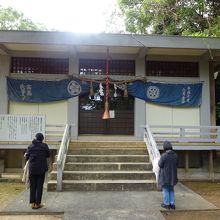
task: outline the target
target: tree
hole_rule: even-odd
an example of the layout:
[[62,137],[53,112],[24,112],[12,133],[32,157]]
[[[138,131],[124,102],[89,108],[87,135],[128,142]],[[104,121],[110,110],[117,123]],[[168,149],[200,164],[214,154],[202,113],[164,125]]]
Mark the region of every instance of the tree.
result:
[[107,15],[107,18],[105,22],[106,26],[105,24],[105,32],[108,33],[121,33],[121,34],[125,33],[125,29],[123,19],[123,15],[121,13],[120,9],[117,7],[115,7],[112,11],[111,10],[109,15]]
[[125,18],[125,22],[126,30],[132,33],[136,33],[145,34],[149,33],[158,34],[181,35],[195,35],[216,36],[220,36],[220,32],[218,26],[220,19],[220,0],[118,0],[119,6]]
[[19,12],[14,9],[10,7],[6,8],[2,8],[0,5],[0,30],[30,30],[34,31],[41,30],[41,31],[46,30],[46,27],[44,25],[40,24],[36,24],[32,21],[29,19],[25,17],[23,13]]

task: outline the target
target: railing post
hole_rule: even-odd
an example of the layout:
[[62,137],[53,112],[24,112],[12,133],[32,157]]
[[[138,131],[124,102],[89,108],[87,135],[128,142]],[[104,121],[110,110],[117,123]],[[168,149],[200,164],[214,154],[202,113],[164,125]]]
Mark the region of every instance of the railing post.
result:
[[62,191],[62,163],[58,163],[60,164],[57,164],[57,189],[55,190],[59,191]]
[[184,137],[185,135],[185,128],[184,127],[180,127],[180,137]]
[[65,165],[66,153],[67,152],[70,139],[70,126],[68,125],[66,125],[62,140],[58,154],[57,159],[57,185],[56,190],[58,191],[62,191],[62,185],[63,169]]
[[220,130],[219,126],[215,126],[217,127],[217,139],[219,139],[220,137]]

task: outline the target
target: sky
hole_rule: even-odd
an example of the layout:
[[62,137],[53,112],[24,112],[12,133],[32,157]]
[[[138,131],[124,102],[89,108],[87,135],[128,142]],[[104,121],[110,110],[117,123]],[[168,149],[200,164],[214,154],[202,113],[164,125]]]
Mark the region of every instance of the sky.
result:
[[7,7],[9,6],[24,14],[24,16],[30,19],[35,23],[41,23],[45,25],[48,29],[53,29],[61,31],[68,31],[82,33],[97,33],[102,32],[106,30],[106,21],[110,15],[112,11],[116,5],[117,0],[0,0],[0,5],[3,7]]

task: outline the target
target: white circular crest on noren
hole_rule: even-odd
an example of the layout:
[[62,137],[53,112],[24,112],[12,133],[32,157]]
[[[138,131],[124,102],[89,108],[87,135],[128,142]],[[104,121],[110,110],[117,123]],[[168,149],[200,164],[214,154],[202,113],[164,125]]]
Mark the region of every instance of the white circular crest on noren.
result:
[[151,99],[157,99],[159,97],[160,93],[159,88],[155,86],[149,86],[147,89],[146,93],[148,98]]
[[72,80],[68,85],[67,91],[68,89],[69,94],[74,95],[75,95],[75,96],[80,94],[81,90],[81,87],[76,81]]

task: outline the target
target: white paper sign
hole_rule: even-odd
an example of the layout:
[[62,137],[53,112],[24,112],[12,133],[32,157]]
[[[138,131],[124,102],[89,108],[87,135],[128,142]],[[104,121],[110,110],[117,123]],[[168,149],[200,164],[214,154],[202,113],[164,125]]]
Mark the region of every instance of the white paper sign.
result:
[[115,118],[115,111],[114,110],[110,110],[109,112],[110,118]]
[[45,115],[12,115],[8,114],[6,115],[0,115],[0,141],[30,141],[34,138],[36,133],[40,132],[44,134],[45,136]]

